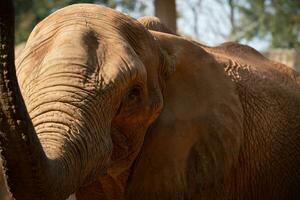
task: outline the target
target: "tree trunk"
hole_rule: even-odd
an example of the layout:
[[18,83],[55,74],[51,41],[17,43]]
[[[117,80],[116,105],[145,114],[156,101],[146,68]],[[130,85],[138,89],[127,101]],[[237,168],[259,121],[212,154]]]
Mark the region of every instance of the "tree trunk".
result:
[[161,19],[162,22],[169,27],[172,31],[176,32],[177,31],[176,18],[176,0],[156,0],[154,1],[155,11],[155,16],[156,16]]
[[[14,11],[12,1],[6,0],[1,0],[0,3],[0,135],[1,153],[4,159],[4,169],[7,176],[8,174],[8,185],[13,194],[18,194],[14,196],[17,199],[36,199],[41,197],[40,193],[41,189],[37,177],[43,172],[36,170],[46,162],[45,157],[41,146],[36,135],[33,128],[32,124],[19,89],[16,74],[14,63]],[[22,193],[22,191],[30,191],[27,193]]]
[[[36,199],[52,200],[65,199],[81,185],[85,179],[90,173],[87,172],[88,175],[83,175],[81,166],[78,163],[82,161],[78,157],[78,153],[73,153],[71,147],[69,151],[62,149],[64,153],[61,159],[52,159],[47,157],[38,138],[27,110],[22,96],[19,87],[16,75],[14,53],[14,9],[12,0],[0,0],[0,140],[1,154],[3,161],[3,168],[7,178],[7,184],[14,198],[18,200],[38,200]],[[63,137],[61,133],[57,131],[56,135]],[[70,141],[66,146],[74,142]]]

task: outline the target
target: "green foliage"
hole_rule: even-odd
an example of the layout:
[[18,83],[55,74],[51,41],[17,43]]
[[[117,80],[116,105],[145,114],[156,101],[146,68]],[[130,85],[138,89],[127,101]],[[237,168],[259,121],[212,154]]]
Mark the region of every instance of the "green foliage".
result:
[[139,5],[139,10],[143,10],[145,8],[144,4],[136,4],[136,0],[15,0],[16,24],[16,40],[15,40],[17,44],[23,41],[26,41],[30,33],[36,24],[50,14],[55,11],[61,8],[71,4],[80,3],[93,3],[105,5],[112,8],[121,7],[126,11],[130,11],[136,9],[136,5]]
[[[271,38],[271,47],[276,48],[300,48],[300,0],[246,0],[241,3],[236,5],[241,14],[240,27],[246,29],[244,35],[248,40],[252,39],[256,37],[262,38],[269,37]],[[247,29],[247,27],[252,26],[252,27]]]

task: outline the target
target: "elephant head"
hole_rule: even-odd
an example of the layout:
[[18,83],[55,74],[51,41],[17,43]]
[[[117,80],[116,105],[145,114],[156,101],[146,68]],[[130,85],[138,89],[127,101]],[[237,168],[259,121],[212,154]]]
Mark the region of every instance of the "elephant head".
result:
[[1,1],[1,87],[1,109],[0,122],[2,154],[8,178],[8,184],[13,194],[16,199],[65,199],[80,187],[88,184],[98,177],[108,173],[113,176],[118,176],[130,167],[141,147],[146,130],[159,114],[163,104],[161,85],[163,80],[159,75],[166,63],[162,64],[162,55],[151,34],[139,23],[135,20],[111,9],[95,5],[83,4],[70,6],[56,12],[37,25],[31,34],[24,50],[16,62],[16,71],[18,78],[18,84],[15,76],[13,50],[13,21],[11,1]]
[[[198,192],[197,188],[190,187],[192,182],[200,181],[203,189],[212,185],[231,169],[231,164],[235,159],[241,140],[241,107],[231,81],[225,76],[223,68],[207,50],[191,41],[175,35],[147,30],[141,23],[123,14],[104,7],[87,4],[80,4],[67,7],[52,14],[35,27],[28,40],[25,49],[16,61],[17,80],[14,66],[13,45],[13,25],[12,6],[10,1],[1,1],[0,9],[1,39],[0,101],[1,105],[0,120],[0,139],[9,188],[17,199],[62,199],[105,174],[122,179],[136,158],[144,141],[144,135],[148,132],[140,157],[132,169],[127,194],[128,199],[152,199],[156,197],[163,199],[185,199],[187,194],[193,194]],[[158,21],[150,26],[161,25]],[[195,164],[195,160],[203,164]]]

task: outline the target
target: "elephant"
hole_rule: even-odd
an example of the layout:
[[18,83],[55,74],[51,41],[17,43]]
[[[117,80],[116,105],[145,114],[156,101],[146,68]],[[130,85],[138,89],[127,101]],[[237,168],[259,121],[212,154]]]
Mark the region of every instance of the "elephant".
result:
[[164,80],[158,75],[162,67],[162,56],[158,46],[154,41],[153,37],[142,25],[132,18],[108,8],[89,4],[72,5],[55,12],[36,26],[28,39],[25,49],[18,57],[14,69],[13,44],[13,30],[12,1],[5,0],[0,2],[1,45],[0,102],[1,106],[0,119],[0,141],[5,172],[8,178],[7,182],[13,197],[17,199],[65,199],[71,194],[102,176],[111,178],[121,185],[126,178],[127,172],[138,153],[147,129],[160,113],[163,103],[161,85]]
[[18,57],[14,66],[13,17],[12,1],[5,0],[0,2],[0,136],[1,155],[8,185],[15,199],[29,199],[64,200],[74,193],[77,199],[131,199],[135,200],[227,199],[291,199],[299,197],[300,171],[299,167],[300,111],[300,79],[297,73],[283,65],[269,60],[250,47],[233,43],[225,43],[215,47],[206,46],[173,33],[155,17],[136,20],[115,10],[93,4],[77,4],[68,6],[53,13],[36,26],[30,36],[23,51]]
[[[128,199],[160,200],[209,199],[227,200],[238,199],[244,200],[251,199],[300,199],[300,75],[292,69],[282,64],[270,60],[251,47],[232,42],[228,42],[214,47],[210,47],[191,40],[189,50],[182,51],[182,45],[184,39],[158,32],[152,32],[157,41],[162,45],[161,49],[167,49],[167,55],[175,60],[176,69],[166,82],[166,88],[164,94],[164,108],[160,115],[147,133],[139,156],[133,166],[126,193]],[[165,32],[163,24],[152,26],[157,23],[155,18],[139,20],[150,30]],[[217,68],[223,69],[228,80],[219,83],[215,82],[224,79],[221,72],[217,73]],[[211,56],[214,61],[207,61]]]
[[24,49],[26,45],[26,42],[23,42],[19,43],[19,44],[15,46],[15,59],[17,59],[17,57],[21,54]]

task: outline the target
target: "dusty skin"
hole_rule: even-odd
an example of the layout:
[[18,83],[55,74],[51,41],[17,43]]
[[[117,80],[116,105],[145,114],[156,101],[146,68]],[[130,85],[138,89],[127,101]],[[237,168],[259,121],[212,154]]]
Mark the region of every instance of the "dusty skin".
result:
[[16,60],[17,81],[14,71],[13,19],[10,1],[0,1],[0,60],[0,141],[8,185],[16,200],[23,199],[64,200],[74,193],[78,200],[116,199],[148,200],[249,199],[300,199],[300,80],[298,74],[284,65],[270,61],[250,47],[229,42],[212,48],[174,34],[157,19],[152,17],[137,20],[109,8],[88,4],[72,5],[55,12],[37,25],[29,37],[25,48]]

